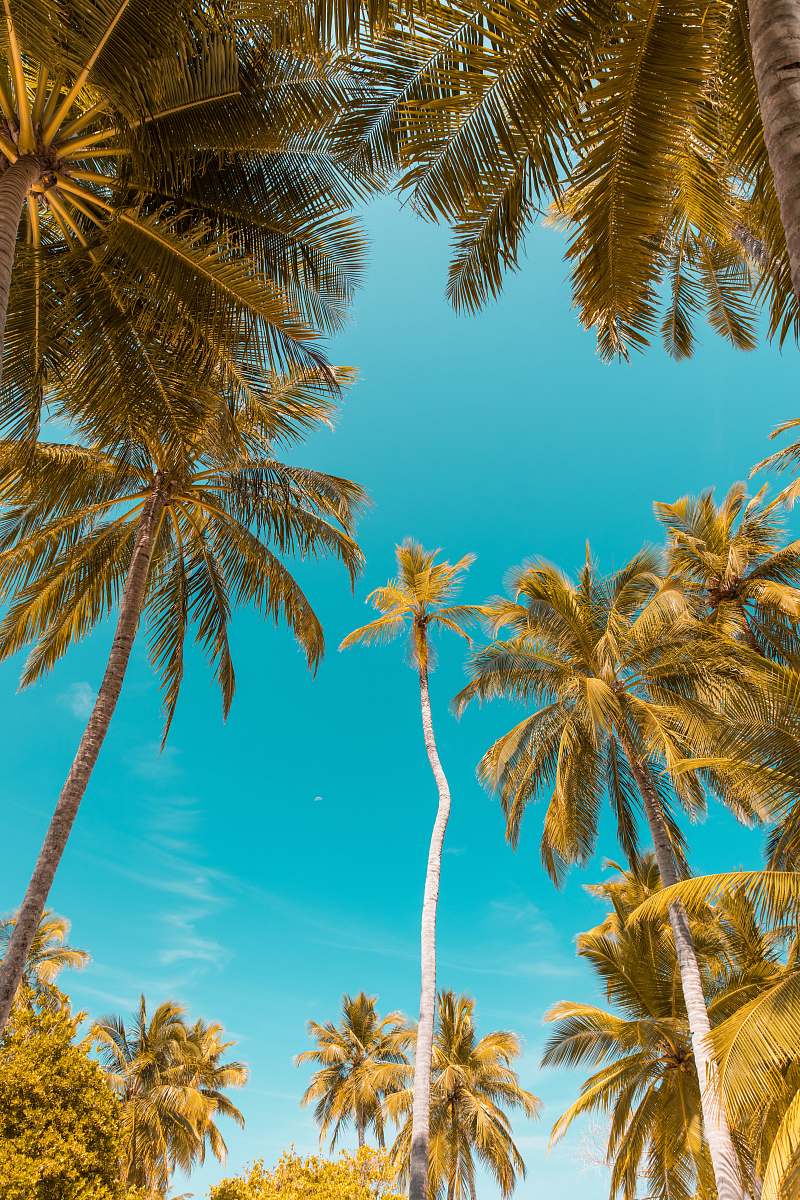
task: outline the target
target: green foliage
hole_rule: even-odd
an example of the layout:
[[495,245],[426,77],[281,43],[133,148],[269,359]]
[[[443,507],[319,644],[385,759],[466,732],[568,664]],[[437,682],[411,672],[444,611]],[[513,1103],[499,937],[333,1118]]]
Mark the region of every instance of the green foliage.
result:
[[284,1154],[275,1168],[266,1168],[262,1161],[257,1161],[242,1176],[226,1179],[211,1189],[209,1200],[400,1200],[392,1191],[392,1175],[387,1156],[364,1147],[356,1156],[345,1154],[333,1161],[313,1156],[304,1159],[292,1152]]
[[4,1200],[122,1200],[119,1160],[120,1151],[119,1106],[100,1066],[89,1058],[85,1044],[74,1044],[77,1020],[64,1011],[36,1013],[21,1005],[15,1009],[0,1048],[0,1194]]

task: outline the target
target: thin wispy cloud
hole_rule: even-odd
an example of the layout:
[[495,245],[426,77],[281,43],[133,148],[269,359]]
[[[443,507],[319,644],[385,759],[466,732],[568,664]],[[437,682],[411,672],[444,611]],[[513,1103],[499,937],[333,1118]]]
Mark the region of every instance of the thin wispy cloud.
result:
[[162,750],[159,743],[155,741],[136,747],[128,756],[127,764],[131,772],[138,777],[153,782],[172,781],[182,773],[179,758],[180,753],[175,747],[167,746]]
[[196,912],[178,912],[163,915],[163,923],[168,931],[168,945],[159,951],[158,960],[162,965],[171,965],[182,962],[206,963],[216,966],[223,966],[230,959],[230,951],[219,942],[198,933],[197,924],[207,913],[203,911]]
[[58,695],[58,702],[76,718],[82,720],[87,720],[92,711],[96,696],[96,690],[86,681],[76,681]]

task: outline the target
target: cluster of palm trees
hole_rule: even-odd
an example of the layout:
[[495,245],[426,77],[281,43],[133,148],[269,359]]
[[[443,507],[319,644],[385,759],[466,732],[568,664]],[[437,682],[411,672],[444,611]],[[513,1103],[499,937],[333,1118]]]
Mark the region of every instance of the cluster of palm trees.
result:
[[[537,1113],[540,1101],[522,1086],[512,1064],[522,1051],[516,1035],[499,1029],[479,1037],[475,1028],[473,1000],[446,990],[439,993],[429,1074],[429,1147],[427,1187],[431,1196],[447,1195],[448,1200],[476,1200],[476,1163],[489,1170],[504,1197],[509,1197],[526,1168],[514,1139],[509,1112],[518,1111],[529,1117]],[[374,998],[363,993],[343,998],[340,1024],[309,1022],[309,1032],[316,1046],[298,1055],[297,1064],[312,1063],[319,1065],[303,1097],[303,1104],[314,1102],[321,1140],[330,1139],[331,1149],[348,1126],[355,1126],[360,1148],[369,1132],[383,1149],[389,1120],[396,1126],[389,1161],[401,1187],[409,1184],[412,1167],[414,1106],[416,1095],[408,1052],[417,1042],[418,1031],[397,1011],[380,1018]]]
[[[530,562],[512,576],[508,595],[478,606],[452,604],[469,556],[452,566],[411,541],[397,548],[398,576],[368,598],[382,615],[347,638],[342,646],[394,637],[410,624],[412,657],[419,676],[424,738],[439,796],[426,879],[422,921],[422,987],[416,1053],[410,1153],[410,1197],[420,1200],[428,1193],[431,1162],[431,1030],[436,989],[435,925],[443,842],[451,800],[436,748],[428,693],[429,635],[438,626],[468,637],[463,624],[480,618],[494,635],[486,645],[470,650],[469,681],[453,703],[459,713],[471,702],[505,698],[530,711],[485,752],[477,774],[501,798],[508,840],[516,847],[528,803],[547,797],[541,842],[542,864],[557,885],[572,865],[585,865],[594,854],[601,806],[610,803],[621,847],[634,871],[642,863],[641,825],[647,828],[660,881],[680,996],[673,999],[684,1015],[689,1038],[685,1045],[698,1098],[696,1163],[707,1163],[718,1200],[740,1200],[761,1182],[760,1168],[787,1188],[776,1161],[788,1172],[800,1147],[800,1094],[793,1084],[783,1086],[784,1105],[769,1109],[779,1161],[767,1159],[771,1139],[762,1128],[759,1154],[743,1159],[741,1133],[721,1083],[702,957],[681,883],[690,873],[681,813],[696,821],[714,796],[743,821],[770,824],[769,867],[792,868],[789,874],[758,876],[762,888],[776,887],[785,904],[772,913],[776,923],[796,921],[797,806],[800,771],[796,719],[800,680],[800,542],[785,542],[779,505],[793,501],[798,485],[793,481],[769,504],[763,489],[750,500],[743,484],[735,484],[719,504],[711,492],[654,507],[667,536],[664,549],[646,548],[610,576],[601,574],[587,546],[585,563],[575,580],[545,561]],[[755,1055],[761,1077],[777,1072],[794,1080],[798,1059],[796,1036],[783,1021],[784,1035]],[[800,444],[792,444],[758,465],[787,469],[799,461]],[[646,1138],[624,1185],[638,1172]],[[627,1126],[624,1110],[611,1145]]]
[[[797,330],[800,285],[799,10],[787,0],[608,5],[604,0],[403,0],[292,0],[153,6],[143,0],[4,0],[0,23],[0,506],[0,660],[30,647],[22,682],[32,683],[112,612],[117,623],[103,679],[0,963],[1,1033],[39,932],[50,888],[119,698],[139,624],[147,623],[150,658],[163,683],[167,735],[182,682],[184,643],[191,629],[211,663],[227,714],[236,684],[228,632],[233,606],[246,602],[292,631],[313,670],[324,649],[323,629],[291,570],[297,556],[334,556],[352,580],[363,564],[354,529],[364,495],[357,483],[287,462],[278,454],[331,417],[352,372],[329,364],[318,339],[340,328],[361,273],[364,247],[352,202],[395,183],[424,215],[452,223],[456,237],[449,292],[454,303],[475,309],[498,291],[531,220],[546,208],[567,228],[577,307],[607,356],[644,346],[658,328],[673,355],[690,354],[697,313],[739,347],[754,345],[756,305],[767,301],[774,334]],[[668,535],[665,552],[645,551],[608,577],[589,556],[575,581],[544,562],[520,570],[509,597],[476,607],[454,602],[469,557],[451,565],[411,543],[398,550],[399,577],[372,595],[380,617],[345,641],[372,641],[410,627],[425,744],[439,794],[423,897],[421,1001],[407,1143],[410,1200],[423,1200],[429,1188],[435,1121],[436,916],[441,858],[451,799],[434,736],[429,690],[429,632],[440,627],[468,639],[471,622],[488,621],[494,640],[470,656],[470,680],[456,704],[505,696],[533,709],[481,759],[480,776],[500,794],[512,843],[529,801],[548,791],[541,856],[553,879],[592,855],[601,803],[611,802],[624,854],[635,865],[643,815],[665,893],[698,1088],[703,1135],[718,1200],[741,1200],[748,1180],[715,1054],[702,958],[683,890],[688,855],[677,812],[697,816],[715,795],[744,820],[772,822],[768,867],[794,874],[798,845],[796,728],[800,550],[782,544],[776,506],[735,487],[720,506],[709,496],[656,509]],[[793,1160],[800,1106],[789,1085],[765,1179]],[[800,459],[798,448],[782,452],[778,467]],[[783,887],[771,872],[758,887]]]
[[[648,919],[648,914],[665,914],[670,900],[652,855],[645,855],[627,868],[617,867],[615,877],[590,889],[607,902],[609,913],[600,925],[578,937],[578,954],[592,966],[612,1008],[564,1001],[546,1015],[555,1024],[543,1057],[544,1066],[592,1067],[576,1102],[556,1121],[551,1140],[558,1141],[577,1117],[600,1113],[608,1122],[606,1153],[611,1177],[610,1196],[633,1200],[644,1182],[649,1196],[714,1197],[714,1176],[705,1138],[697,1074],[693,1064],[690,1027],[681,989],[675,945],[666,924]],[[741,1176],[748,1195],[775,1200],[797,1193],[797,1098],[800,1079],[797,1045],[798,1000],[797,887],[768,890],[770,873],[735,873],[709,882],[699,878],[677,885],[686,900],[712,1031],[711,1043],[719,1066],[719,1085],[734,1132]]]
[[[227,1147],[217,1121],[224,1116],[243,1126],[244,1118],[225,1092],[244,1085],[249,1074],[244,1064],[223,1057],[234,1043],[225,1040],[221,1024],[187,1020],[185,1009],[174,1001],[163,1002],[150,1014],[143,995],[135,1015],[128,1027],[120,1016],[107,1016],[93,1022],[84,1040],[99,1059],[119,1103],[121,1145],[120,1182],[127,1194],[151,1200],[166,1196],[175,1169],[188,1172],[211,1152],[218,1161],[224,1161]],[[88,953],[68,945],[69,921],[47,909],[37,927],[14,1003],[35,1012],[69,1008],[69,999],[55,981],[64,968],[82,969],[90,962]],[[0,922],[0,949],[6,949],[13,933],[14,918]]]

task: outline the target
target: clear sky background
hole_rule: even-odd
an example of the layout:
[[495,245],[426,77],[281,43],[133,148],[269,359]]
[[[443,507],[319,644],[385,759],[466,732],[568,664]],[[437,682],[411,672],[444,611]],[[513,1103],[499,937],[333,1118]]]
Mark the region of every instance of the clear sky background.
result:
[[[689,363],[673,364],[657,348],[631,365],[603,366],[572,312],[558,235],[542,228],[530,237],[524,271],[510,279],[503,298],[478,317],[455,317],[444,299],[448,236],[385,199],[366,214],[371,243],[369,276],[334,357],[361,370],[334,432],[322,432],[296,454],[298,460],[358,479],[375,501],[360,527],[368,564],[354,596],[334,565],[305,565],[300,574],[327,628],[329,651],[314,681],[288,635],[243,612],[233,626],[238,695],[226,727],[206,665],[192,654],[168,749],[160,755],[159,693],[141,644],[54,889],[52,905],[73,921],[72,942],[93,954],[87,971],[62,977],[76,1004],[96,1015],[131,1011],[141,990],[152,1007],[167,997],[185,1003],[190,1013],[223,1022],[252,1070],[249,1086],[237,1096],[248,1125],[229,1131],[229,1173],[260,1155],[271,1161],[292,1142],[304,1153],[317,1145],[312,1115],[298,1106],[309,1073],[293,1067],[293,1055],[306,1047],[305,1022],[337,1018],[342,992],[364,990],[415,1017],[418,1005],[418,922],[427,845],[436,799],[421,740],[415,679],[399,646],[336,653],[341,636],[368,618],[363,596],[393,572],[393,546],[408,534],[452,557],[477,553],[464,596],[478,602],[501,589],[507,569],[539,554],[573,571],[582,561],[586,537],[607,568],[619,566],[646,541],[658,538],[651,502],[739,480],[768,449],[767,434],[778,421],[797,415],[797,350],[735,353],[708,332]],[[506,846],[498,804],[475,783],[474,766],[490,740],[511,724],[512,712],[498,704],[453,721],[447,703],[464,681],[462,645],[443,643],[432,688],[440,750],[454,795],[440,898],[440,984],[475,996],[479,1028],[511,1028],[523,1039],[522,1081],[545,1100],[542,1120],[516,1124],[529,1173],[517,1196],[607,1196],[595,1132],[586,1128],[548,1154],[548,1128],[577,1093],[578,1077],[538,1069],[546,1011],[557,999],[597,999],[591,973],[575,956],[574,935],[599,920],[603,909],[583,889],[615,852],[612,829],[605,825],[596,862],[557,893],[538,864],[541,809],[530,809],[518,853]],[[15,695],[19,661],[0,668],[4,721],[4,807],[0,909],[11,910],[18,902],[103,669],[110,627],[73,651],[45,683]],[[713,870],[757,863],[763,839],[716,810],[691,836],[695,869]],[[227,1171],[211,1161],[187,1185],[198,1196]],[[485,1182],[479,1200],[495,1200],[496,1190]]]

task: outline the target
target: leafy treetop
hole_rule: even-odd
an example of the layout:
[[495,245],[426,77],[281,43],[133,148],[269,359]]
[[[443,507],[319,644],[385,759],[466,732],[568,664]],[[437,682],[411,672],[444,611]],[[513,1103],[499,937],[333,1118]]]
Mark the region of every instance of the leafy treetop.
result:
[[211,1189],[209,1200],[400,1200],[392,1190],[392,1175],[386,1155],[364,1147],[355,1155],[344,1154],[335,1161],[313,1156],[304,1159],[292,1152],[285,1153],[274,1168],[266,1168],[261,1160],[257,1161],[241,1176],[226,1179]]

